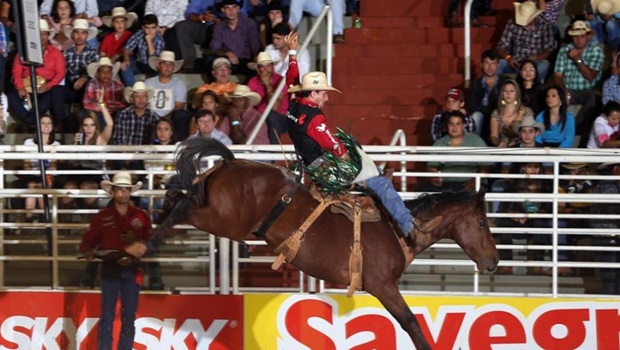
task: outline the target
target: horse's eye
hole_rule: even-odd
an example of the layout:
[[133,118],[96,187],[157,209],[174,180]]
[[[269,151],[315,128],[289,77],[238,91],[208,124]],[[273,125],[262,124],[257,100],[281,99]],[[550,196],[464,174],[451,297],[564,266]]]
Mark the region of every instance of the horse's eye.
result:
[[485,227],[486,226],[486,222],[482,221],[481,220],[480,225],[481,227]]

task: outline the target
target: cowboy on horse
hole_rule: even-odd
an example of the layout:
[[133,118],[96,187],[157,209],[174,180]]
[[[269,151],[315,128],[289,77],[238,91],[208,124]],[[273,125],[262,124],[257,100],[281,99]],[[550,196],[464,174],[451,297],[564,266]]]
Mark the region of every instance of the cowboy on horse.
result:
[[[335,188],[339,189],[362,183],[378,197],[385,208],[397,223],[404,236],[409,240],[415,242],[415,238],[420,234],[434,229],[441,222],[441,216],[426,222],[420,222],[413,217],[390,181],[382,176],[369,158],[357,145],[353,138],[341,131],[337,134],[333,134],[321,109],[329,99],[328,91],[341,92],[328,84],[324,72],[309,72],[303,76],[301,83],[288,89],[288,93],[296,93],[296,99],[291,102],[287,113],[289,134],[296,150],[300,156],[312,180],[324,190],[335,192]],[[290,55],[289,67],[287,73],[287,85],[290,86],[299,82],[299,73],[295,55]],[[296,33],[292,33],[285,39],[294,53],[298,44]]]

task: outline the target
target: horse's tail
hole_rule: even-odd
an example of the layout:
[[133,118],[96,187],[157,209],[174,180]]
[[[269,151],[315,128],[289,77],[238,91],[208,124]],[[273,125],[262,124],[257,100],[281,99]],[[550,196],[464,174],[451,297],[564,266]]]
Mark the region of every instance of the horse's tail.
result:
[[176,167],[179,177],[180,182],[183,188],[189,191],[192,189],[194,180],[201,171],[201,158],[209,156],[221,156],[225,162],[236,159],[234,155],[230,149],[219,141],[211,138],[206,139],[201,137],[190,138],[180,143],[176,151],[175,159]]

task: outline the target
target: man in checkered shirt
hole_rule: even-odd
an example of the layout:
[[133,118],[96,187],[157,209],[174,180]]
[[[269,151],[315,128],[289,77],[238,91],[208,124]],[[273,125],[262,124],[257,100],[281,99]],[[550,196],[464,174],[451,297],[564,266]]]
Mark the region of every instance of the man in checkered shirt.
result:
[[576,117],[576,123],[577,129],[582,131],[582,139],[587,142],[592,123],[597,116],[596,109],[596,95],[594,89],[599,83],[601,78],[604,59],[604,53],[601,47],[592,41],[593,32],[586,21],[575,21],[567,32],[573,41],[559,50],[555,64],[554,83],[565,88],[570,96],[570,104],[583,105]]

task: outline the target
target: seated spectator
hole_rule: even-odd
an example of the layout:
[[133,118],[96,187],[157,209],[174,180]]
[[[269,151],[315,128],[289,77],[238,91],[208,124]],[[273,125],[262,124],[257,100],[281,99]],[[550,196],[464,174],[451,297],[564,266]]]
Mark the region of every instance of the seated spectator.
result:
[[[94,113],[90,112],[82,119],[80,128],[74,136],[73,145],[79,146],[84,145],[107,145],[111,138],[114,125],[112,117],[107,107],[106,103],[102,103],[101,107],[103,119],[105,122],[105,127],[101,128],[98,121],[99,117]],[[99,188],[99,181],[110,179],[107,174],[82,174],[67,176],[63,189],[82,189],[95,190]],[[90,171],[95,170],[106,171],[106,160],[84,160],[76,161],[65,161],[61,163],[63,170],[83,170]],[[60,204],[63,209],[75,209],[98,208],[97,197],[87,197],[81,198],[63,197]]]
[[431,128],[431,138],[433,143],[447,134],[447,130],[445,129],[446,125],[444,120],[449,113],[455,111],[459,111],[465,115],[465,130],[469,133],[476,133],[476,125],[474,119],[467,115],[467,113],[464,108],[464,95],[462,91],[455,88],[451,88],[446,96],[446,100],[443,111],[433,117]]
[[604,58],[604,52],[598,45],[591,41],[592,31],[586,22],[580,21],[575,21],[567,31],[573,42],[560,49],[557,56],[553,78],[554,84],[564,89],[570,96],[571,104],[581,105],[581,108],[577,114],[575,122],[581,133],[581,137],[584,142],[589,135],[591,125],[597,116],[596,103],[596,93],[594,89],[598,84],[601,78]]
[[195,107],[200,105],[199,101],[196,100],[202,93],[208,90],[212,90],[219,96],[226,94],[231,94],[234,90],[237,84],[236,82],[231,81],[231,65],[228,59],[220,57],[213,61],[212,74],[214,76],[215,80],[198,88],[194,96],[192,104]]
[[145,15],[152,14],[158,17],[159,23],[160,33],[163,37],[165,42],[165,50],[173,51],[177,57],[182,57],[182,54],[178,40],[175,26],[183,21],[188,1],[153,0],[147,0],[145,10]]
[[284,12],[281,4],[279,0],[272,0],[267,4],[265,9],[266,13],[262,21],[259,22],[259,33],[261,45],[261,48],[265,48],[271,43],[272,39],[272,35],[273,29],[276,25],[280,23],[284,23]]
[[[256,107],[260,116],[264,112],[269,102],[274,95],[276,89],[284,78],[284,77],[274,72],[274,62],[268,52],[261,52],[257,58],[257,62],[251,64],[252,69],[257,70],[258,75],[251,78],[248,82],[248,87],[253,91],[258,94],[260,101]],[[286,114],[289,105],[286,90],[284,87],[277,96],[274,104],[268,115],[267,121],[269,140],[271,144],[279,144],[278,140],[279,136],[288,133],[288,124]]]
[[[551,208],[550,203],[545,203],[530,201],[523,202],[502,202],[500,205],[500,212],[512,214],[526,214],[522,217],[502,218],[498,218],[498,226],[503,227],[521,228],[525,229],[534,228],[547,228],[551,226],[550,219],[530,218],[528,214],[551,213]],[[544,180],[538,179],[519,179],[514,182],[509,191],[513,193],[546,193],[550,190],[544,186]],[[542,167],[540,163],[534,162],[529,163],[525,163],[521,166],[520,173],[528,175],[535,175],[542,174]],[[527,238],[527,234],[501,234],[497,236],[500,244],[513,244],[513,239],[523,239]],[[532,238],[527,240],[536,245],[546,245],[551,243],[550,236],[542,234],[533,234]],[[513,253],[512,249],[502,249],[499,252],[501,261],[513,260]],[[531,255],[532,259],[538,261],[544,261],[544,251],[540,250],[534,250]],[[501,274],[512,274],[512,267],[508,266],[502,266],[495,272]],[[533,269],[533,274],[543,274],[542,267],[538,266]]]
[[[81,18],[88,19],[98,17],[99,11],[96,0],[71,0],[74,4],[76,14]],[[53,6],[52,6],[55,0],[43,0],[40,6],[40,14],[43,19],[47,19],[51,15]]]
[[292,28],[297,28],[302,19],[304,11],[314,17],[317,17],[323,9],[325,5],[329,5],[332,13],[333,21],[333,42],[336,44],[345,44],[344,37],[344,2],[336,0],[291,0],[290,7],[290,14],[289,23]]
[[102,56],[106,56],[110,58],[111,62],[115,63],[118,61],[122,61],[125,47],[128,40],[132,37],[132,33],[128,29],[132,27],[133,24],[138,17],[134,12],[127,12],[125,8],[121,7],[115,7],[112,11],[111,16],[105,16],[101,19],[105,25],[113,29],[113,31],[106,35],[103,39],[100,46],[100,51]]
[[[479,136],[465,132],[465,116],[460,111],[453,111],[448,114],[445,120],[448,134],[437,140],[433,145],[436,147],[486,147],[485,143]],[[475,189],[475,179],[470,177],[436,177],[431,179],[431,183],[426,183],[419,187],[419,191],[434,192],[450,190],[450,191],[471,190]],[[427,165],[428,172],[443,173],[476,173],[482,171],[486,173],[490,164],[485,163],[467,162],[429,162]]]
[[[209,47],[214,51],[214,55],[208,56],[205,61],[205,67],[212,67],[215,60],[219,57],[224,57],[228,59],[231,64],[230,67],[233,74],[242,74],[246,76],[251,76],[255,74],[247,66],[257,54],[260,49],[260,45],[257,24],[251,19],[239,13],[242,2],[235,0],[223,0],[218,6],[225,16],[222,21],[214,25],[213,36]],[[210,76],[211,81],[214,77]]]
[[[194,45],[200,45],[204,47],[208,47],[213,33],[213,26],[220,21],[216,13],[213,0],[191,0],[184,13],[184,20],[180,22],[176,25],[177,39],[181,52],[181,56],[184,60],[183,70],[187,72],[193,72],[195,68],[197,54]],[[207,65],[207,70],[211,67]]]
[[602,103],[606,104],[610,101],[620,102],[620,51],[614,55],[612,60],[611,75],[604,83],[602,89]]
[[50,27],[55,33],[54,38],[49,40],[57,49],[64,51],[73,46],[73,40],[71,39],[71,35],[64,35],[64,26],[71,26],[76,15],[74,2],[69,0],[55,0],[52,5],[52,11],[51,16],[47,17],[47,20]]
[[161,57],[151,56],[149,59],[149,64],[153,70],[158,72],[157,76],[150,78],[145,81],[146,86],[153,91],[154,97],[150,102],[150,109],[161,117],[169,117],[175,124],[175,128],[179,137],[184,140],[188,135],[189,125],[191,117],[191,113],[185,109],[187,98],[187,88],[184,82],[173,74],[180,70],[183,64],[183,60],[175,60],[175,54],[171,51],[162,51]]
[[533,112],[535,116],[544,109],[544,86],[540,81],[538,74],[537,67],[534,61],[527,59],[521,64],[519,73],[517,76],[516,81],[518,84],[521,91],[522,97],[521,99],[524,106],[529,107]]
[[[222,108],[220,104],[220,98],[213,90],[207,90],[195,96],[194,101],[200,104],[192,106],[196,110],[204,109],[211,111],[215,114],[215,127],[227,135],[230,133],[230,123],[226,114],[229,106]],[[189,134],[192,135],[196,132],[196,127],[195,116],[193,116],[191,121]]]
[[498,103],[499,92],[499,88],[503,83],[498,74],[498,54],[493,50],[486,50],[482,53],[481,62],[481,67],[482,75],[474,79],[468,97],[466,110],[470,112],[477,129],[475,133],[485,139],[489,137],[489,130],[491,115]]
[[165,42],[159,31],[158,18],[153,14],[143,16],[141,29],[132,36],[127,42],[124,49],[124,58],[121,67],[121,76],[125,86],[132,86],[135,82],[135,74],[144,74],[148,77],[156,75],[157,72],[150,68],[148,64],[148,58],[152,56],[159,56],[165,47]]
[[608,44],[613,52],[617,51],[620,47],[620,25],[618,24],[616,14],[620,13],[620,2],[609,0],[591,0],[585,2],[585,16],[590,27],[594,32],[593,40],[600,44]]
[[[52,116],[48,114],[44,114],[40,118],[41,143],[44,145],[60,145],[60,142],[55,139],[54,126]],[[25,197],[25,209],[28,210],[25,217],[26,222],[33,222],[35,213],[31,212],[37,208],[42,209],[44,208],[43,198],[42,196],[38,198],[34,197]],[[19,178],[25,182],[28,189],[39,189],[43,187],[39,176],[35,175],[28,175],[24,178]],[[40,170],[40,160],[24,160],[24,170]],[[52,170],[56,169],[56,160],[44,160],[45,170]],[[24,141],[24,145],[37,145],[38,143],[37,137],[33,138],[29,138]],[[53,176],[47,176],[47,187],[52,188],[53,184],[50,180]]]
[[[125,98],[130,104],[130,106],[120,111],[117,116],[113,136],[115,145],[146,145],[151,144],[151,140],[154,130],[155,124],[160,118],[156,113],[149,108],[149,102],[153,97],[153,91],[146,86],[144,82],[137,82],[131,87],[126,87],[124,92]],[[122,168],[127,169],[143,169],[142,162],[130,160],[118,165]]]
[[289,64],[290,57],[293,57],[297,62],[300,76],[302,76],[310,71],[310,56],[307,49],[300,54],[299,55],[296,49],[289,48],[286,42],[285,37],[291,33],[291,29],[287,23],[280,23],[272,28],[272,39],[271,43],[265,47],[265,51],[269,53],[274,63],[274,68],[276,73],[282,76],[286,76]]
[[[86,85],[89,79],[87,72],[87,65],[99,61],[99,55],[96,49],[93,48],[86,42],[97,36],[97,30],[93,27],[89,27],[88,22],[83,19],[75,19],[73,26],[64,26],[65,35],[70,36],[75,45],[67,49],[64,54],[67,69],[65,83],[62,87],[62,95],[55,95],[53,103],[56,117],[62,124],[62,128],[65,132],[69,130],[74,131],[74,121],[69,119],[69,117],[66,113],[65,104],[79,102],[83,101]],[[68,126],[66,120],[70,120]]]
[[8,109],[8,100],[6,95],[2,92],[0,95],[0,135],[4,135],[5,134],[7,130],[9,114]]
[[124,99],[124,86],[119,80],[115,79],[120,68],[120,62],[112,63],[108,57],[101,57],[98,62],[94,62],[88,65],[87,70],[88,75],[91,79],[88,83],[84,95],[83,102],[84,110],[96,113],[99,117],[100,124],[104,125],[103,120],[102,109],[101,105],[105,104],[108,111],[113,115],[126,106]]
[[190,138],[195,138],[199,137],[206,138],[213,138],[221,142],[226,145],[232,145],[232,140],[226,134],[215,128],[215,116],[213,112],[206,110],[199,110],[196,115],[196,119],[197,129],[196,133],[190,136]]
[[[613,247],[620,248],[620,239],[616,233],[620,227],[620,223],[618,219],[590,219],[591,226],[596,229],[611,229],[612,231],[608,234],[601,234],[593,236],[593,245],[604,247]],[[620,295],[620,269],[616,268],[600,268],[601,294],[612,295]],[[610,203],[597,203],[592,206],[590,212],[596,215],[617,215],[620,211],[620,204],[615,201]],[[600,180],[595,188],[595,193],[606,194],[620,194],[620,181],[616,180]],[[595,260],[599,262],[608,263],[620,263],[620,251],[600,250],[595,253]],[[605,163],[598,167],[604,175],[620,177],[620,163]]]
[[539,10],[533,1],[527,0],[522,3],[514,2],[515,18],[508,21],[505,27],[497,47],[497,51],[500,57],[504,57],[499,62],[499,74],[518,73],[520,67],[524,60],[528,58],[536,63],[541,82],[544,82],[547,76],[550,64],[548,58],[555,48],[555,42],[551,25],[540,15],[543,11]]
[[546,89],[546,100],[547,108],[536,116],[536,121],[545,125],[545,131],[536,138],[537,143],[542,143],[545,147],[573,148],[575,132],[575,118],[567,108],[568,104],[564,90],[555,86],[551,86]]
[[595,120],[587,147],[591,149],[600,148],[616,148],[620,147],[620,134],[619,130],[620,118],[620,103],[614,101],[610,101],[605,104],[602,115]]
[[[51,45],[50,46],[49,41],[51,34],[47,21],[40,19],[40,31],[42,48],[45,59],[43,65],[36,68],[37,79],[38,103],[39,114],[42,114],[49,110],[52,106],[53,99],[52,95],[56,93],[54,96],[61,94],[63,89],[59,84],[65,79],[66,67],[66,63],[62,53]],[[21,58],[18,54],[13,63],[12,73],[15,90],[8,94],[9,108],[14,115],[24,124],[31,127],[35,127],[36,121],[35,113],[31,103],[31,95],[32,91],[30,73],[30,67],[22,65]],[[57,111],[52,111],[54,115]]]
[[497,105],[497,109],[493,111],[490,122],[490,140],[492,144],[500,148],[513,147],[519,142],[519,138],[515,131],[515,126],[519,124],[524,117],[529,116],[533,116],[532,110],[521,103],[521,92],[517,83],[513,80],[506,80],[500,91],[500,100]]
[[[260,119],[261,115],[254,107],[261,101],[261,97],[255,92],[250,90],[248,86],[238,84],[230,98],[232,99],[232,105],[228,112],[228,118],[230,121],[230,137],[235,144],[245,144],[252,133],[257,124]],[[264,122],[260,127],[257,135],[251,144],[268,144],[270,143],[267,131],[267,127]]]
[[9,33],[14,36],[16,25],[12,9],[12,0],[2,0],[0,7],[0,21],[6,29],[7,33],[5,34],[9,35]]

